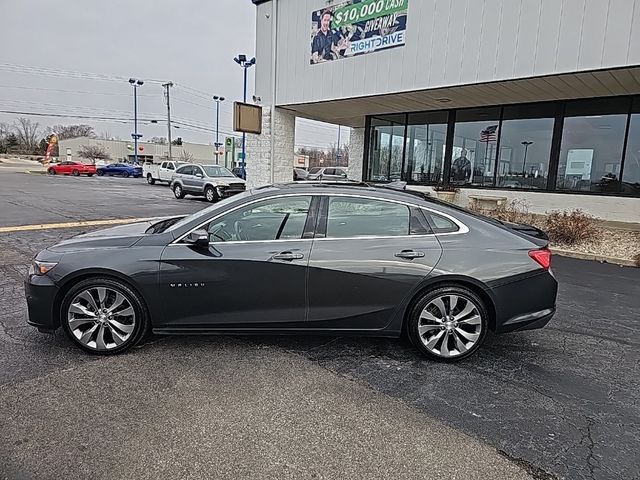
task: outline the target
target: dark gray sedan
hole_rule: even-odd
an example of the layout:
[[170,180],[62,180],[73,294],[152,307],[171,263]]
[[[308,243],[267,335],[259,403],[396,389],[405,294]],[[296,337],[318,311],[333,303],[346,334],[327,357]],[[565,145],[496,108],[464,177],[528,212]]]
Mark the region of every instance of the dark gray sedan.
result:
[[45,333],[62,327],[73,342],[86,351],[101,354],[119,353],[135,345],[149,330],[157,334],[317,334],[398,337],[405,331],[418,349],[430,358],[455,361],[469,356],[480,347],[488,330],[500,333],[543,327],[555,313],[557,283],[550,269],[551,257],[544,234],[530,227],[504,224],[419,195],[370,186],[326,183],[271,186],[236,195],[190,216],[121,226],[75,237],[39,252],[25,281],[30,323]]

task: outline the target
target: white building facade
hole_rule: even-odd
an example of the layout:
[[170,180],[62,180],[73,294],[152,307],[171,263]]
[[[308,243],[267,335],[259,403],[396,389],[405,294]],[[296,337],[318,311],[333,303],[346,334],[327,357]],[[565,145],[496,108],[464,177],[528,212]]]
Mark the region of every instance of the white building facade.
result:
[[580,208],[600,218],[640,223],[640,0],[252,0],[257,9],[256,76],[255,94],[263,103],[263,135],[248,137],[247,170],[249,181],[258,184],[290,180],[296,116],[352,127],[349,173],[351,178],[379,183],[403,180],[417,190],[430,190],[439,184],[459,188],[458,202],[464,205],[469,195],[489,195],[524,200],[534,212]]

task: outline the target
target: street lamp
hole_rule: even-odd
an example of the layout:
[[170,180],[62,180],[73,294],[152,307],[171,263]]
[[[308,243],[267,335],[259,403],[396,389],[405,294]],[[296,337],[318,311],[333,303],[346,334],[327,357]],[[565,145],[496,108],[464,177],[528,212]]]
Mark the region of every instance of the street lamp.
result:
[[528,147],[534,143],[535,142],[529,141],[522,141],[521,143],[525,148],[524,156],[523,161],[523,179],[525,176],[525,168],[527,155]]
[[222,145],[219,141],[219,111],[220,103],[226,99],[220,96],[213,96],[213,99],[216,103],[216,138],[215,142],[216,156],[216,164],[220,163],[219,162],[219,150]]
[[137,88],[143,85],[144,83],[141,79],[130,78],[129,83],[133,86],[134,96],[134,133],[131,135],[134,140],[134,163],[138,164],[138,139],[142,138],[142,134],[139,134],[137,128]]
[[[243,98],[243,102],[246,103],[247,99],[247,73],[248,69],[255,65],[256,61],[255,56],[248,61],[246,55],[241,54],[234,58],[234,61],[244,69],[244,81]],[[241,177],[246,180],[246,135],[243,131],[242,142],[242,152],[241,173]]]

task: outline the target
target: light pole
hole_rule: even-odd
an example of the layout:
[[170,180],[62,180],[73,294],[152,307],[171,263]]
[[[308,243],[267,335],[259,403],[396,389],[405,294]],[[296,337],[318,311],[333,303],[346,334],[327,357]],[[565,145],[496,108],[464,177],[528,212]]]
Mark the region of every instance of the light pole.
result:
[[165,89],[165,96],[167,104],[167,117],[168,139],[168,154],[169,160],[172,160],[172,142],[171,127],[170,104],[170,87],[174,87],[172,82],[168,82],[162,85]]
[[213,99],[216,103],[216,138],[215,142],[216,156],[216,164],[220,163],[219,162],[219,150],[222,145],[219,141],[219,113],[220,103],[226,99],[220,96],[213,96]]
[[[248,61],[246,55],[241,54],[234,58],[234,61],[241,66],[244,70],[244,81],[243,98],[243,102],[246,103],[247,99],[247,73],[248,69],[255,65],[256,61],[255,56]],[[246,135],[243,131],[242,142],[242,151],[241,174],[242,178],[246,180]]]
[[134,92],[134,133],[131,135],[134,140],[134,163],[137,164],[138,162],[138,139],[142,138],[142,134],[138,134],[137,125],[137,88],[143,85],[144,83],[141,79],[130,78],[129,83],[133,86]]
[[534,143],[535,142],[529,141],[522,141],[521,143],[525,148],[524,156],[523,161],[523,179],[525,176],[525,168],[527,156],[528,147]]

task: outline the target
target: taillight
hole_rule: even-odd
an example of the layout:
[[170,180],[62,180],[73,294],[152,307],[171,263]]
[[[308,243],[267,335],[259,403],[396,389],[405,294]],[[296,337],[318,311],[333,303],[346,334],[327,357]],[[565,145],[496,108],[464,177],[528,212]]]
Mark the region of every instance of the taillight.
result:
[[529,251],[528,253],[530,257],[546,270],[550,269],[551,263],[552,254],[549,249],[545,248],[544,249],[534,250]]

